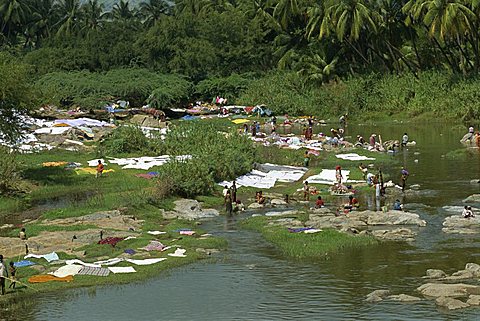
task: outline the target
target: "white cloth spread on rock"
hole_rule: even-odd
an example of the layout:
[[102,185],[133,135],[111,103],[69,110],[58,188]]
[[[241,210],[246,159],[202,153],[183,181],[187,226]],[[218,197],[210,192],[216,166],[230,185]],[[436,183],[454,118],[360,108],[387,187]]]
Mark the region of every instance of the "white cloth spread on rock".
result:
[[375,158],[371,158],[366,156],[359,155],[355,153],[351,153],[349,154],[337,154],[336,157],[340,159],[348,160],[353,161],[371,160],[375,160]]

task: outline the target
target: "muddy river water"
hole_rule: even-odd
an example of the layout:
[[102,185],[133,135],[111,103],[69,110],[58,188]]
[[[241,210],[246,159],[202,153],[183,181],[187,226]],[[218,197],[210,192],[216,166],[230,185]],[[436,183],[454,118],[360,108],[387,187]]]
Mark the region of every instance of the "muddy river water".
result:
[[[450,273],[462,269],[469,262],[480,263],[480,236],[463,236],[446,234],[441,231],[443,218],[453,214],[442,210],[443,206],[462,205],[462,199],[480,190],[480,184],[471,184],[469,180],[480,177],[480,157],[475,151],[465,158],[453,159],[443,156],[450,151],[462,148],[459,142],[465,131],[451,124],[425,124],[419,125],[392,123],[392,124],[348,126],[347,135],[363,134],[366,139],[373,132],[382,135],[383,139],[400,139],[405,130],[417,145],[395,155],[410,171],[409,184],[420,184],[420,189],[431,191],[425,195],[404,199],[405,204],[410,204],[428,225],[420,230],[415,243],[388,243],[368,248],[350,250],[318,260],[301,261],[285,259],[256,233],[237,229],[235,221],[228,221],[223,217],[205,223],[203,227],[211,233],[229,240],[229,249],[211,259],[187,266],[145,281],[126,285],[80,289],[39,295],[18,311],[4,312],[3,316],[10,320],[190,320],[449,320],[480,320],[480,309],[473,308],[450,312],[439,310],[433,301],[404,304],[387,300],[373,305],[364,301],[367,294],[376,289],[389,289],[394,294],[419,295],[414,290],[423,283],[422,277],[428,268],[438,268]],[[399,166],[385,171],[391,171],[392,179],[398,180]],[[375,207],[366,194],[360,200]]]

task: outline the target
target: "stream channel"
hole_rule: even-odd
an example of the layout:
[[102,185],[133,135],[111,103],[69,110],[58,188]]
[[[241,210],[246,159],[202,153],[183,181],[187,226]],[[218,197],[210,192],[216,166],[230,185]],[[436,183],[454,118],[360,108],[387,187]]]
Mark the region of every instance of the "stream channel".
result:
[[[397,184],[401,165],[405,165],[411,173],[407,184],[420,184],[420,189],[428,191],[420,196],[402,200],[428,223],[427,227],[420,229],[415,243],[387,243],[367,248],[348,250],[317,260],[296,260],[283,258],[274,247],[266,242],[256,233],[239,229],[235,222],[254,213],[243,214],[229,221],[223,216],[203,223],[203,228],[214,235],[227,238],[230,249],[209,259],[137,283],[71,290],[38,295],[19,311],[11,311],[9,320],[206,320],[465,320],[480,320],[480,307],[448,312],[437,308],[434,301],[426,300],[415,303],[403,303],[388,301],[372,304],[364,302],[367,294],[376,289],[388,289],[394,294],[403,293],[418,296],[415,289],[425,282],[422,278],[428,268],[443,269],[448,274],[464,268],[467,262],[480,263],[480,236],[447,234],[441,231],[443,219],[455,213],[444,211],[443,206],[461,205],[464,198],[479,191],[480,184],[471,184],[470,180],[479,177],[480,157],[476,150],[460,160],[443,156],[451,151],[463,148],[459,142],[465,130],[446,123],[420,125],[391,123],[376,125],[354,125],[347,128],[347,135],[363,134],[366,139],[374,132],[382,135],[383,139],[400,139],[405,130],[417,145],[392,156],[399,158],[401,164],[386,171]],[[372,195],[360,195],[360,201],[375,209],[376,205],[371,200]],[[323,127],[327,133],[330,127]]]

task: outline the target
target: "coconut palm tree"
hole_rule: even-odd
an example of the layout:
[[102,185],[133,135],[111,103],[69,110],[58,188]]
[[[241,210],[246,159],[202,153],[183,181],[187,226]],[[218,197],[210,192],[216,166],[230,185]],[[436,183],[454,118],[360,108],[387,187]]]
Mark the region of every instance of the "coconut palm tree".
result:
[[58,28],[57,32],[57,36],[67,36],[67,37],[79,32],[81,28],[81,24],[82,12],[79,0],[60,0],[55,6],[55,8],[58,13],[60,17],[59,21],[55,24]]
[[144,20],[144,24],[148,27],[152,26],[165,15],[170,15],[172,10],[171,4],[164,0],[149,0],[149,2],[142,2],[140,5],[140,14]]
[[108,13],[104,11],[104,7],[103,3],[98,3],[98,0],[90,0],[82,6],[84,28],[88,34],[90,31],[97,31],[102,28],[103,23],[108,15]]
[[31,12],[25,33],[25,46],[32,45],[38,48],[40,45],[42,39],[47,38],[51,35],[51,30],[56,21],[58,21],[58,15],[55,9],[54,4],[55,0],[38,0],[32,2]]
[[31,12],[30,4],[28,0],[0,0],[0,31],[8,41],[15,41],[17,34],[22,32],[25,25]]
[[134,19],[136,14],[136,11],[130,7],[129,1],[125,1],[121,0],[120,2],[116,3],[113,7],[111,12],[111,16],[114,20],[126,22],[127,21]]

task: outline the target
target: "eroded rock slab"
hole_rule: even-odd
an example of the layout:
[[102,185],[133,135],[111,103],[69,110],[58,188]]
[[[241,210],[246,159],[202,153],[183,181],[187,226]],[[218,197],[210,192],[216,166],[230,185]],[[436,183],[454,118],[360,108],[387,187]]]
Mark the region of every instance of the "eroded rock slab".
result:
[[454,298],[461,297],[466,297],[472,294],[476,295],[480,294],[480,286],[471,285],[462,283],[454,284],[428,283],[417,288],[417,290],[423,295],[427,297],[450,297]]
[[464,218],[459,215],[455,215],[448,217],[444,220],[443,224],[444,228],[441,230],[446,233],[459,234],[473,234],[480,233],[480,215],[476,215],[475,217],[471,218]]
[[405,302],[417,302],[422,300],[421,298],[404,294],[401,294],[397,295],[392,295],[387,298],[394,301]]
[[480,203],[480,194],[474,194],[472,195],[471,195],[462,201],[465,203]]
[[455,310],[469,307],[470,305],[459,300],[451,297],[445,297],[441,296],[443,297],[438,297],[436,300],[436,304],[441,307],[447,308],[449,310]]
[[412,229],[404,228],[396,228],[398,229],[388,230],[376,230],[372,231],[372,235],[377,238],[382,240],[393,241],[402,241],[411,242],[415,240],[416,233],[411,230]]
[[71,226],[69,225],[83,225],[88,224],[95,225],[101,228],[106,229],[131,230],[135,231],[140,230],[143,222],[143,220],[136,220],[134,217],[122,214],[121,210],[114,210],[108,211],[99,212],[83,216],[60,219],[50,220],[41,222],[42,225]]
[[438,279],[446,277],[447,275],[443,270],[435,269],[427,269],[426,274],[427,275],[422,278],[434,279]]
[[192,220],[215,217],[219,215],[218,211],[214,209],[203,209],[201,203],[195,200],[189,199],[182,199],[174,201],[175,207],[174,211],[168,211],[163,214],[164,218],[171,219],[177,218],[181,219]]

